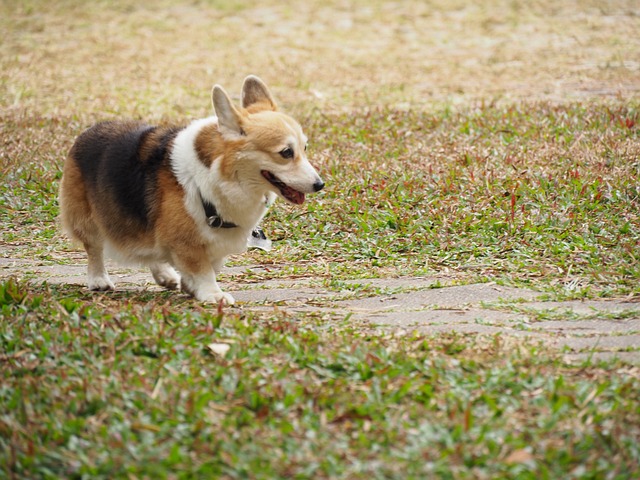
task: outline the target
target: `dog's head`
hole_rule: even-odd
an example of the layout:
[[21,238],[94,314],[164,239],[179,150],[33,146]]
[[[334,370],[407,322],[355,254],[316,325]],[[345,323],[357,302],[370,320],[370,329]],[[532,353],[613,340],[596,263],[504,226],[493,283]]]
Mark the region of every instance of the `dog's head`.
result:
[[223,170],[229,177],[265,191],[272,190],[291,203],[302,204],[305,199],[305,194],[319,191],[324,187],[324,183],[306,156],[307,139],[298,123],[291,117],[278,111],[276,103],[266,85],[257,76],[248,76],[244,82],[242,92],[242,108],[235,107],[224,89],[218,85],[214,86],[212,94],[213,105],[218,119],[218,129],[224,141],[233,147],[237,153],[231,157],[225,157]]

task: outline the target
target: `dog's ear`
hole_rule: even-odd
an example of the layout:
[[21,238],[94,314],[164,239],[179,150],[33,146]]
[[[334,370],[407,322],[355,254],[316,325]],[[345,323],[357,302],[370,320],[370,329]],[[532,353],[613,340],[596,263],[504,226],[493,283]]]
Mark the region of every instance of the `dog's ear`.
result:
[[212,99],[213,105],[218,121],[221,133],[226,133],[234,135],[244,135],[244,131],[242,127],[242,115],[231,102],[231,100],[225,90],[219,85],[214,85],[212,92]]
[[253,113],[264,110],[277,110],[277,105],[268,88],[262,80],[256,76],[250,74],[244,81],[242,92],[242,107]]

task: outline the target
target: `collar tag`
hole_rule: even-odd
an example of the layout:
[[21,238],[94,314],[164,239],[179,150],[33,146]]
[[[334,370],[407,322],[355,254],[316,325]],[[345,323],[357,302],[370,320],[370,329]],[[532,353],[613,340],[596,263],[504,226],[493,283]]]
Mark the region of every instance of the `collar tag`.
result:
[[272,243],[270,239],[267,238],[263,230],[258,226],[252,231],[247,243],[249,248],[256,248],[260,249],[264,251],[270,251],[272,247]]

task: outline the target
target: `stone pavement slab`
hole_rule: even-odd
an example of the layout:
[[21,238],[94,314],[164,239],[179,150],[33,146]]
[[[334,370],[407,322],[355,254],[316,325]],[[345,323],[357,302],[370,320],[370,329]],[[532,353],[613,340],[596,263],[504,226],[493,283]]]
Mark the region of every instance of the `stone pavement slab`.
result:
[[[237,280],[233,277],[249,270],[259,276],[268,277],[270,273],[260,266],[225,268],[222,277],[222,288],[234,294],[239,308],[263,310],[274,306],[292,313],[320,312],[365,321],[378,328],[420,332],[429,335],[452,332],[474,335],[502,335],[542,342],[562,352],[568,361],[578,361],[617,358],[640,365],[640,304],[619,299],[607,300],[543,301],[540,293],[533,290],[503,286],[492,283],[457,285],[447,277],[414,277],[354,280],[342,282],[344,289],[322,287],[322,281],[313,279],[272,279],[261,281]],[[25,259],[5,257],[0,259],[0,279],[12,276],[39,282],[85,285],[86,264],[45,265]],[[110,265],[109,270],[117,289],[133,289],[158,290],[148,270],[125,269]]]

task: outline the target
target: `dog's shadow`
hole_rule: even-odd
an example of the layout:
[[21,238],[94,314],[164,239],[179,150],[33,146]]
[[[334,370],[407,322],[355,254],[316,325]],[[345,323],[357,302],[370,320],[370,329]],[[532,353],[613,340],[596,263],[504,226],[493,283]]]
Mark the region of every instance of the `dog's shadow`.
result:
[[98,306],[102,305],[106,308],[112,308],[116,305],[136,304],[152,306],[157,305],[169,305],[173,308],[200,305],[194,298],[178,290],[168,290],[155,286],[149,288],[132,285],[116,285],[116,290],[100,291],[90,291],[85,285],[57,283],[35,283],[31,282],[25,287],[32,296],[41,296],[59,301],[63,299],[63,303],[75,302]]

